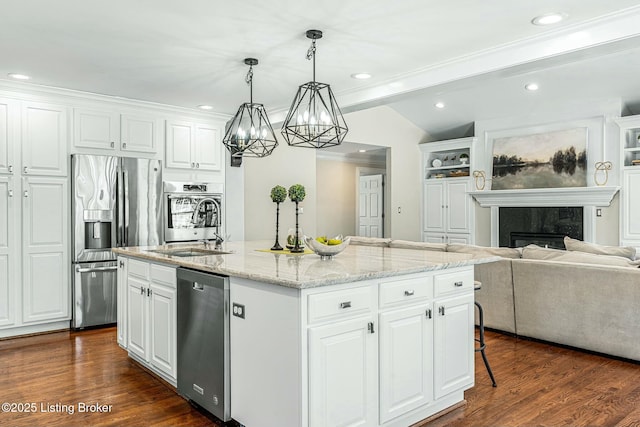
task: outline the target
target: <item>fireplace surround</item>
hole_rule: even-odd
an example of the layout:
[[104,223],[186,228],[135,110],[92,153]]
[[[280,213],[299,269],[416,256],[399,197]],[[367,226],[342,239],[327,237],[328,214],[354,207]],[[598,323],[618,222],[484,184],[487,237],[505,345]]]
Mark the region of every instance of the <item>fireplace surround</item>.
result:
[[584,225],[583,214],[583,207],[499,207],[499,228],[498,232],[499,246],[504,247],[522,247],[530,244],[559,249],[564,249],[563,236],[568,236],[575,239],[583,240],[583,229]]

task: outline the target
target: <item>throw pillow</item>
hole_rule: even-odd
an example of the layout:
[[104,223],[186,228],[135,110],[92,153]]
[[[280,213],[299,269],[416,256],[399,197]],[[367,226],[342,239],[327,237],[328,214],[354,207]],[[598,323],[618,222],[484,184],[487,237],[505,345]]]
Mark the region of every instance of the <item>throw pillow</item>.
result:
[[634,247],[626,247],[608,246],[585,242],[565,236],[564,241],[565,246],[568,251],[576,251],[589,253],[603,255],[620,256],[634,260],[636,255],[636,251]]
[[626,258],[617,256],[591,254],[591,253],[544,248],[532,244],[523,248],[523,259],[558,261],[574,263],[592,264],[610,266],[630,267],[634,268],[638,267],[638,264]]

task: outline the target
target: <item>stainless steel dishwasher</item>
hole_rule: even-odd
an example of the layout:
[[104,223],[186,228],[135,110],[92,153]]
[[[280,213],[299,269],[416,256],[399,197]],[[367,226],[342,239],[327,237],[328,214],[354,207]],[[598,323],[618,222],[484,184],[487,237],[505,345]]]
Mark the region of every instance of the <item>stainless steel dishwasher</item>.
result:
[[178,321],[177,338],[178,390],[181,395],[202,407],[224,422],[231,420],[230,409],[229,329],[229,277],[205,273],[184,268],[178,268],[177,275],[177,313]]

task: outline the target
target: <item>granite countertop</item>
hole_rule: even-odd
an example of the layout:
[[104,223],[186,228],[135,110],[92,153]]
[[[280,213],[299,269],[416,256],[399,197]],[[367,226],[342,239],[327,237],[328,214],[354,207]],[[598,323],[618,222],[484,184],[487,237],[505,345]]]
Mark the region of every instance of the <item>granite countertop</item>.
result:
[[152,251],[181,248],[195,248],[204,249],[203,244],[173,244],[157,246],[113,248],[113,252],[121,255],[196,269],[202,271],[215,273],[300,289],[379,278],[439,270],[495,261],[499,257],[475,258],[470,254],[356,245],[350,245],[342,252],[329,260],[322,260],[317,254],[291,254],[260,251],[272,247],[273,241],[242,241],[224,243],[222,250],[232,253],[198,256],[178,257]]

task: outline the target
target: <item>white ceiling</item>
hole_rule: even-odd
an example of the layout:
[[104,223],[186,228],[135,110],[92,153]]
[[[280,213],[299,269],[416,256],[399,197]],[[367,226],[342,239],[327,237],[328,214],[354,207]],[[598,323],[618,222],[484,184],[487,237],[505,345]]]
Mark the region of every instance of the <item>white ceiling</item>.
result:
[[[299,85],[311,79],[311,63],[304,58],[310,42],[305,36],[306,29],[321,29],[325,36],[317,42],[317,80],[330,84],[345,112],[372,105],[387,104],[430,133],[438,135],[478,120],[512,114],[514,107],[534,109],[563,97],[620,97],[629,105],[640,105],[640,25],[631,25],[628,19],[640,17],[640,2],[632,0],[551,0],[522,1],[506,0],[405,0],[393,2],[382,0],[246,0],[233,2],[209,0],[121,0],[99,1],[75,0],[24,0],[5,3],[0,19],[0,80],[10,73],[24,73],[33,77],[28,84],[52,86],[193,108],[201,104],[212,105],[215,112],[233,115],[240,103],[248,101],[244,57],[257,57],[261,63],[254,70],[254,101],[264,103],[274,122],[281,120]],[[558,26],[542,27],[529,23],[534,16],[553,11],[564,12],[569,18]],[[521,90],[527,79],[536,79],[542,88],[532,95]],[[368,72],[375,76],[366,82],[350,78],[351,73]],[[448,106],[441,111],[433,108],[435,100],[443,100]]]

